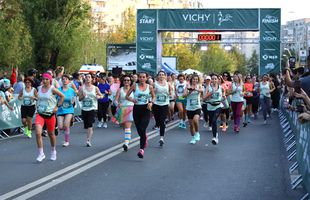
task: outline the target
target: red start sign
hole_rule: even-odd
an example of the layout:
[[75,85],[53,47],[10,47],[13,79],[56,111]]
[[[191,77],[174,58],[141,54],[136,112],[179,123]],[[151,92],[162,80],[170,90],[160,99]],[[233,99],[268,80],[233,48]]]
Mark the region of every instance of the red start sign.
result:
[[198,41],[217,41],[221,40],[221,34],[198,34]]

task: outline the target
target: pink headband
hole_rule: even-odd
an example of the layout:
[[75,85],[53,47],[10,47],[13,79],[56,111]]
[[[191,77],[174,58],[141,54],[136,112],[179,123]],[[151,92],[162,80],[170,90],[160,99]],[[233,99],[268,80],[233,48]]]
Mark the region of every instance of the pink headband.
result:
[[48,73],[43,73],[42,78],[46,78],[50,80],[51,82],[52,80],[52,76]]

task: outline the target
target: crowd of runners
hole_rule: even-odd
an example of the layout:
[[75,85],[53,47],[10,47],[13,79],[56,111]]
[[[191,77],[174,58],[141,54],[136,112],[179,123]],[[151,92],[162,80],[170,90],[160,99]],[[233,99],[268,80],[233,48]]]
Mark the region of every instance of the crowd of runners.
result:
[[[107,120],[119,125],[123,130],[124,138],[123,149],[127,152],[131,139],[132,126],[133,122],[140,139],[140,146],[137,156],[142,159],[148,143],[146,130],[151,119],[156,120],[153,129],[157,129],[160,136],[159,145],[164,147],[166,123],[179,119],[179,129],[188,129],[190,133],[189,143],[193,145],[200,140],[200,130],[199,121],[205,120],[203,127],[213,133],[211,143],[216,146],[219,142],[219,131],[224,133],[231,128],[237,135],[241,128],[250,125],[252,120],[257,119],[259,108],[262,111],[265,125],[272,111],[277,111],[279,106],[281,83],[278,76],[266,74],[259,78],[255,76],[248,75],[244,76],[237,72],[233,74],[226,72],[219,74],[206,74],[202,75],[194,74],[187,75],[183,74],[169,74],[160,70],[154,78],[143,71],[137,74],[123,74],[115,75],[103,73],[91,74],[81,74],[75,73],[71,75],[64,73],[64,68],[60,67],[56,71],[48,70],[40,76],[40,80],[36,79],[37,70],[33,69],[29,70],[26,77],[19,75],[13,94],[22,101],[21,110],[21,116],[24,127],[24,132],[28,137],[32,137],[32,121],[35,116],[35,130],[38,152],[37,161],[41,162],[45,157],[42,140],[45,130],[50,138],[51,150],[50,160],[57,160],[55,131],[63,133],[64,137],[63,147],[70,147],[70,128],[74,119],[80,119],[74,115],[74,106],[79,103],[82,111],[81,116],[86,131],[85,146],[91,147],[94,128],[108,128]],[[1,102],[9,107],[7,93],[1,92],[0,98]],[[229,126],[228,120],[233,120],[232,125]]]

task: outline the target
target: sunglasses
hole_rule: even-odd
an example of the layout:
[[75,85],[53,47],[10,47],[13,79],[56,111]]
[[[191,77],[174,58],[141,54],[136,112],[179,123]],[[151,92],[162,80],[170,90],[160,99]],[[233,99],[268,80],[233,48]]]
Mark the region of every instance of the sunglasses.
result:
[[132,81],[129,79],[125,79],[122,81]]

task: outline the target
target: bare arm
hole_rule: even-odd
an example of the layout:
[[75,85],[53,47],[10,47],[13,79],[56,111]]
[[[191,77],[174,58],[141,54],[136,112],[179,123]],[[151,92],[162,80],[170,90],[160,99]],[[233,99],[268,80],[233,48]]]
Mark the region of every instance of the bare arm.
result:
[[134,90],[135,92],[136,87],[136,84],[133,84],[130,88],[126,94],[126,98],[127,100],[135,103],[135,100],[134,99],[130,97],[130,95]]
[[152,102],[156,101],[155,100],[155,94],[154,89],[152,85],[149,86],[151,96],[152,98]]

